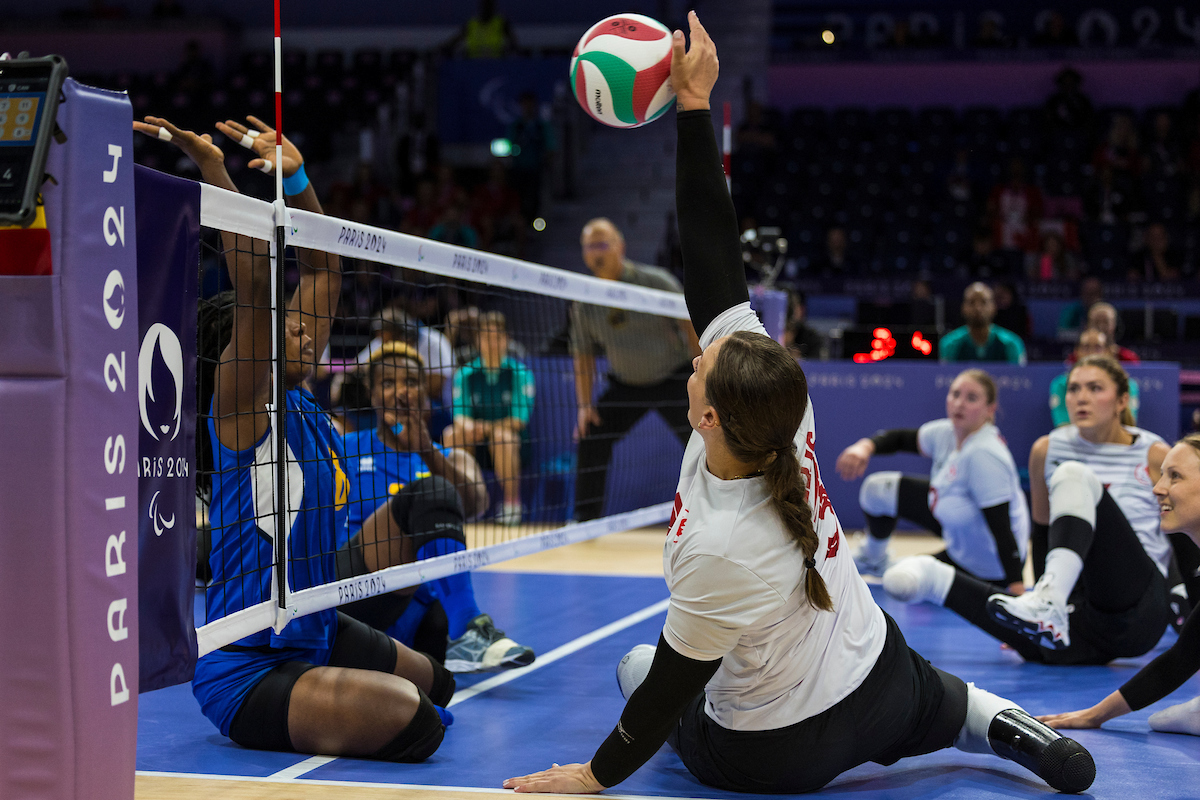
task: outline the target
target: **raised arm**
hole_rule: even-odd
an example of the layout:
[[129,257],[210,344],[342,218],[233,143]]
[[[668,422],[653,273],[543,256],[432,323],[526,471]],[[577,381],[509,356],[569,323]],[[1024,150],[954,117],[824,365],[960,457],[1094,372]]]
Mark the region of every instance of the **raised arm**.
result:
[[855,480],[864,474],[871,457],[876,454],[884,455],[901,452],[921,453],[919,443],[919,429],[892,429],[878,431],[873,437],[868,438],[864,437],[848,447],[840,454],[835,464],[835,469],[844,480]]
[[712,320],[727,309],[749,300],[744,274],[736,215],[724,176],[709,109],[709,95],[720,71],[715,46],[692,11],[689,16],[691,32],[691,48],[685,52],[683,36],[678,31],[674,40],[671,79],[677,95],[677,155],[676,192],[677,214],[684,269],[684,291],[695,332],[702,334]]

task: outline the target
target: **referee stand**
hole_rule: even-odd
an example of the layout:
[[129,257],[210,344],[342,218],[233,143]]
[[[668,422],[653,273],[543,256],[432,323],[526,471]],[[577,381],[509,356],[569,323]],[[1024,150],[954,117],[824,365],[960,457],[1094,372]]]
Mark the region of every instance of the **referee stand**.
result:
[[0,594],[0,798],[97,799],[133,798],[139,675],[138,632],[138,406],[137,401],[138,320],[131,107],[126,95],[87,88],[67,79],[56,119],[64,135],[51,146],[43,192],[51,255],[50,274],[33,274],[17,265],[0,278]]

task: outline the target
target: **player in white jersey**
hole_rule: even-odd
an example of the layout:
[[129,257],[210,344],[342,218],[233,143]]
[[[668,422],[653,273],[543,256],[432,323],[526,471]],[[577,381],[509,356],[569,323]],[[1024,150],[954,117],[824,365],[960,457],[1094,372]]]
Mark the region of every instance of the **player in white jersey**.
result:
[[1067,404],[1072,423],[1038,439],[1030,454],[1031,503],[1034,525],[1042,527],[1047,545],[1043,570],[1032,590],[1019,597],[993,593],[992,587],[928,557],[909,558],[884,573],[884,588],[902,600],[939,602],[1013,647],[1027,660],[1056,664],[1103,664],[1115,658],[1141,656],[1157,643],[1167,623],[1169,611],[1165,578],[1170,549],[1159,527],[1152,490],[1168,447],[1157,435],[1130,425],[1128,376],[1109,356],[1088,356],[1074,365],[1068,377]]
[[620,783],[668,741],[701,782],[724,790],[787,793],[816,790],[843,772],[869,760],[884,764],[950,746],[1012,758],[1062,790],[1081,791],[1091,783],[1095,767],[1086,749],[1035,721],[1011,702],[974,688],[935,668],[908,647],[897,626],[876,605],[845,550],[839,524],[821,480],[815,454],[815,426],[804,373],[795,358],[769,337],[748,304],[736,218],[720,165],[708,100],[717,70],[715,49],[694,14],[690,14],[692,50],[684,57],[682,33],[675,37],[671,80],[678,94],[677,198],[687,304],[704,346],[687,386],[692,434],[685,454],[663,561],[671,601],[657,647],[638,645],[617,667],[618,682],[628,702],[616,727],[588,764],[569,764],[504,782],[520,791],[591,793]]
[[911,451],[932,458],[933,464],[929,478],[882,470],[868,475],[860,489],[859,501],[867,522],[867,537],[854,558],[860,573],[881,575],[891,565],[886,546],[900,516],[942,537],[947,547],[936,558],[1016,594],[1023,590],[1022,571],[1030,530],[1028,510],[1014,459],[994,422],[998,394],[993,380],[984,370],[970,369],[959,374],[951,384],[946,399],[947,418],[926,423],[918,429],[888,429],[845,448],[835,466],[844,479],[853,481],[863,474],[872,456]]

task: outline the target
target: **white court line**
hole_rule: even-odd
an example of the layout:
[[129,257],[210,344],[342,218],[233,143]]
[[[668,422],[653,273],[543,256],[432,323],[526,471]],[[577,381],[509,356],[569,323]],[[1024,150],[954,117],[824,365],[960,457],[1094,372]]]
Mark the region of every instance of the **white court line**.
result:
[[[371,788],[397,790],[468,793],[501,793],[511,795],[516,793],[498,786],[497,788],[370,782],[305,779],[304,785],[328,786],[348,788]],[[137,770],[135,774],[139,776],[221,781],[238,781],[258,783],[296,783],[291,779],[279,779],[274,776],[262,777],[245,777],[209,774],[150,771]],[[609,793],[607,789],[601,798],[616,800],[703,800],[702,798],[650,796]],[[547,794],[541,796],[552,797],[578,797],[578,795]]]
[[[539,657],[530,665],[501,673],[472,686],[456,692],[446,708],[451,707],[555,662],[582,649],[666,610],[669,602],[667,598],[573,640]],[[336,759],[328,756],[314,756],[270,775],[268,779],[286,781],[297,778]],[[240,778],[228,777],[235,780]]]

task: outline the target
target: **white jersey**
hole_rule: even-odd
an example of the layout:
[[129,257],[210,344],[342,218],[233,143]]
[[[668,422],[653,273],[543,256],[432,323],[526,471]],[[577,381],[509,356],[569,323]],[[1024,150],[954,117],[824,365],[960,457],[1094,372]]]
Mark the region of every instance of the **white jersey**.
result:
[[1050,433],[1045,465],[1045,478],[1047,486],[1055,469],[1064,461],[1079,461],[1091,468],[1119,507],[1148,554],[1156,563],[1163,574],[1167,574],[1172,551],[1168,538],[1161,530],[1158,502],[1153,494],[1153,482],[1148,471],[1149,450],[1155,444],[1165,440],[1150,431],[1130,426],[1123,428],[1135,438],[1130,446],[1113,443],[1094,444],[1083,438],[1074,424],[1056,428]]
[[[781,728],[822,713],[846,697],[865,680],[882,650],[886,634],[885,619],[855,567],[820,477],[814,450],[814,420],[811,401],[795,438],[819,544],[814,558],[834,604],[833,612],[819,611],[806,600],[804,553],[796,546],[773,509],[765,478],[720,480],[707,471],[704,441],[694,432],[686,449],[664,552],[664,572],[671,595],[663,635],[671,647],[684,656],[701,661],[723,660],[719,669],[706,686],[706,714],[725,728],[735,730],[769,730]],[[747,302],[718,315],[701,336],[702,346],[742,329],[766,334]]]
[[1008,502],[1011,528],[1023,563],[1026,554],[1030,531],[1030,516],[1014,459],[995,425],[987,423],[969,436],[958,447],[952,422],[947,418],[922,424],[918,432],[918,445],[923,454],[933,459],[928,501],[931,512],[941,525],[947,551],[953,561],[977,577],[997,581],[1005,578],[995,541],[981,510]]

